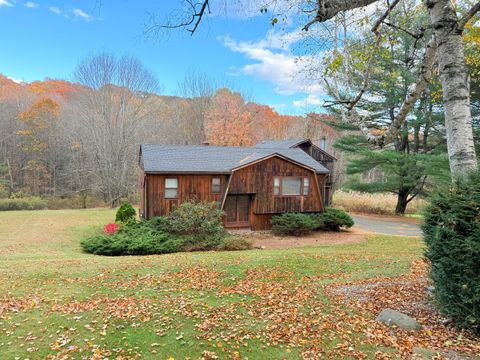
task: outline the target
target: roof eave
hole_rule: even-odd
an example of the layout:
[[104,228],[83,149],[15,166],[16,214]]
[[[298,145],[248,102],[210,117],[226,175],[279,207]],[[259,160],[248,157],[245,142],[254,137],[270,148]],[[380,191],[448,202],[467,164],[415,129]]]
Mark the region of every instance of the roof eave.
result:
[[229,170],[223,171],[177,171],[179,170],[171,171],[164,171],[166,170],[158,171],[154,171],[144,170],[145,175],[146,174],[159,175],[164,175],[168,174],[173,175],[178,175],[199,174],[211,174],[216,175],[214,174],[223,175],[227,175],[232,173],[232,171],[227,171]]
[[324,154],[329,157],[334,161],[335,161],[339,160],[337,159],[332,155],[315,144],[311,142],[310,142],[312,147],[314,147],[320,151]]
[[315,173],[329,173],[330,171],[329,170],[325,171],[319,171],[309,166],[294,160],[282,154],[276,152],[271,154],[270,154],[260,158],[252,161],[233,168],[232,167],[232,172],[250,166],[254,164],[268,159],[274,157],[278,157],[295,164],[298,166],[302,167]]

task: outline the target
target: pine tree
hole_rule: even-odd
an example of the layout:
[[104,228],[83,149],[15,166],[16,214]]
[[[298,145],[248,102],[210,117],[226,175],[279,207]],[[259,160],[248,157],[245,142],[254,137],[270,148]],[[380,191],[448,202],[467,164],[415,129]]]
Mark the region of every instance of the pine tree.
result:
[[[372,144],[364,135],[349,134],[338,141],[336,147],[350,155],[347,170],[349,180],[346,186],[351,189],[368,192],[389,192],[397,195],[396,214],[404,214],[410,201],[443,181],[450,181],[448,166],[448,159],[445,145],[444,116],[440,105],[441,93],[438,79],[434,78],[424,92],[393,141],[387,145],[377,141]],[[415,75],[422,63],[422,57],[418,52],[418,38],[397,28],[387,38],[366,40],[362,43],[354,42],[349,48],[349,54],[341,59],[339,65],[332,61],[328,70],[336,79],[338,73],[349,71],[351,75],[345,78],[340,74],[340,84],[344,94],[359,92],[364,87],[365,81],[363,75],[366,67],[371,66],[368,87],[356,105],[357,112],[370,133],[378,139],[390,127],[416,79]],[[393,11],[390,21],[401,24],[407,23],[410,9]],[[427,20],[417,17],[413,26],[419,29],[427,25]],[[365,179],[365,174],[373,174],[373,179]],[[429,41],[428,33],[423,41]],[[374,57],[368,54],[375,50]]]
[[[405,213],[408,203],[420,195],[424,195],[427,190],[443,182],[448,182],[450,178],[448,163],[448,159],[444,151],[436,151],[428,153],[398,151],[393,149],[377,149],[367,142],[363,136],[355,135],[343,136],[335,146],[352,155],[347,165],[347,174],[351,176],[345,187],[355,190],[373,193],[382,192],[389,192],[397,195],[397,202],[395,213],[401,216]],[[360,176],[374,169],[378,173],[372,181],[364,181]]]

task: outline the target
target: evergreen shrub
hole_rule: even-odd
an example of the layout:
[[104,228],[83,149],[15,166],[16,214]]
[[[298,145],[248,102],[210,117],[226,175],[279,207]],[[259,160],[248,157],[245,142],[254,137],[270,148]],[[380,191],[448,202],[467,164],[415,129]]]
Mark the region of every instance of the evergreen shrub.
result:
[[317,222],[312,214],[304,213],[285,213],[273,216],[271,220],[272,228],[273,233],[280,235],[304,236],[312,232],[316,228]]
[[426,256],[431,262],[430,276],[434,284],[434,295],[440,311],[455,321],[459,327],[468,328],[480,335],[480,172],[475,172],[457,181],[448,189],[433,195],[424,215],[424,223],[422,227],[426,244]]
[[328,208],[322,213],[315,214],[315,219],[317,223],[316,228],[327,231],[340,231],[341,227],[349,228],[353,226],[354,222],[350,215],[340,209]]
[[117,211],[115,220],[116,222],[125,223],[135,220],[136,212],[132,205],[128,202],[124,202],[119,208]]
[[346,213],[343,210],[330,208],[321,213],[286,213],[273,216],[271,221],[272,225],[272,230],[275,234],[282,235],[304,236],[315,230],[334,231],[339,231],[343,227],[349,228],[354,225],[353,219]]

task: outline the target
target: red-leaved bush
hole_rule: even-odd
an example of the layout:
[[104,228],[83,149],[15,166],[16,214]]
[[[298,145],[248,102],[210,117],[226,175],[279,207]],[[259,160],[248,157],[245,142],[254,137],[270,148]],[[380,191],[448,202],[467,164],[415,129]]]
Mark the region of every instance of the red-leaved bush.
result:
[[110,223],[105,225],[103,230],[105,234],[114,234],[118,231],[119,227],[119,225],[115,223]]

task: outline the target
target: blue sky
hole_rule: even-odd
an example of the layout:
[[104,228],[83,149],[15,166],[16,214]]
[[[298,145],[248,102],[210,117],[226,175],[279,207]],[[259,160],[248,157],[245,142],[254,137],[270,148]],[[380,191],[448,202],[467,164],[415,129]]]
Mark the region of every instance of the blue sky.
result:
[[155,13],[161,19],[172,12],[180,1],[88,0],[50,1],[0,0],[0,73],[14,79],[28,81],[41,80],[47,77],[71,80],[73,71],[79,60],[92,53],[105,51],[120,55],[134,55],[157,76],[162,86],[161,94],[174,94],[177,82],[190,70],[205,73],[213,78],[222,78],[244,92],[251,95],[254,101],[272,106],[279,112],[300,115],[313,110],[320,111],[321,88],[314,83],[307,85],[297,76],[299,68],[291,49],[298,40],[298,31],[273,29],[269,22],[270,15],[261,15],[257,9],[242,14],[236,9],[217,12],[222,15],[212,17],[200,27],[193,37],[183,30],[172,30],[160,38],[147,40],[142,34],[150,13]]

